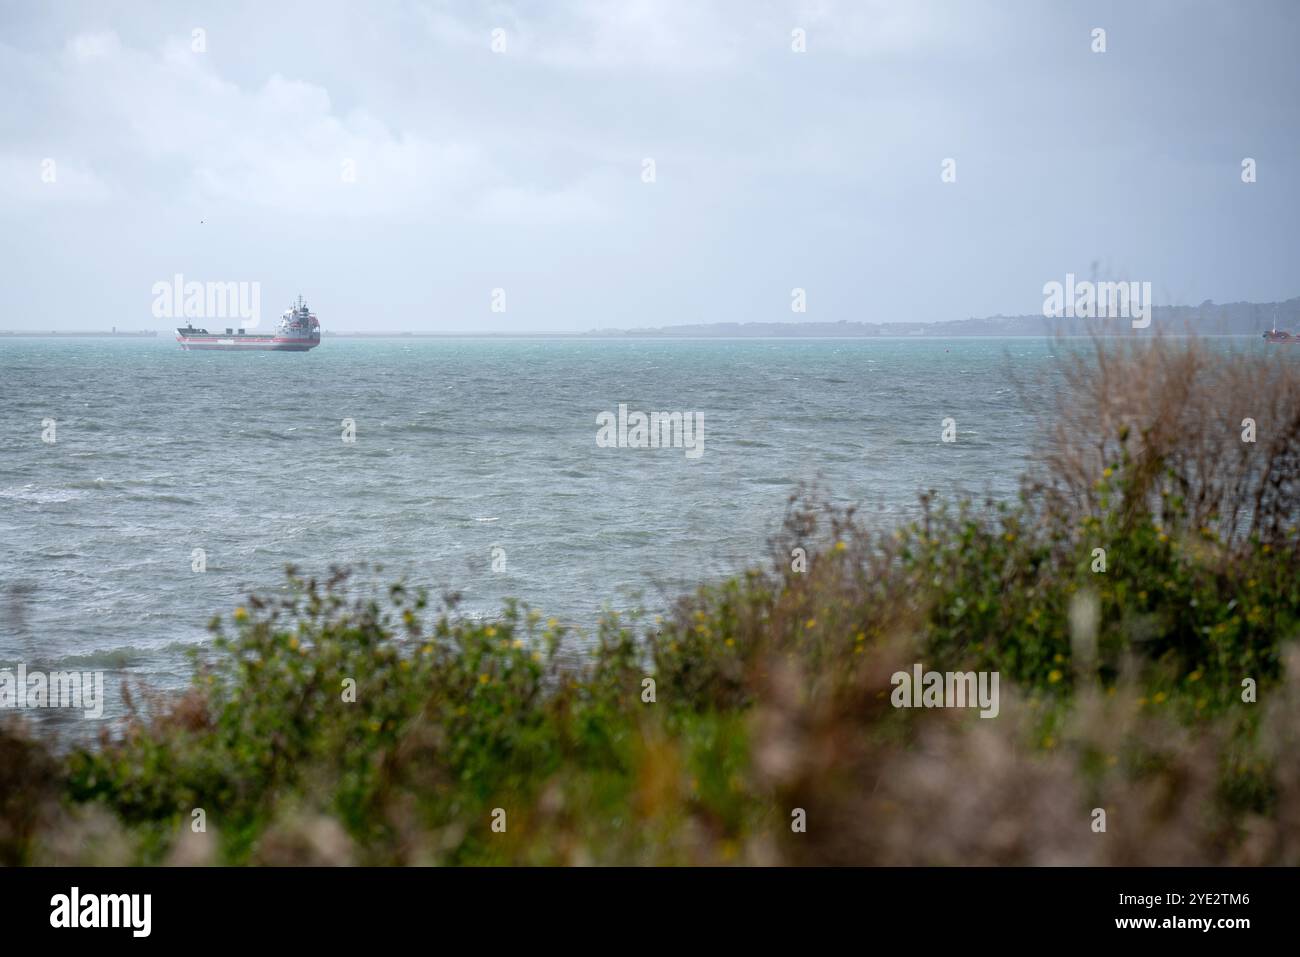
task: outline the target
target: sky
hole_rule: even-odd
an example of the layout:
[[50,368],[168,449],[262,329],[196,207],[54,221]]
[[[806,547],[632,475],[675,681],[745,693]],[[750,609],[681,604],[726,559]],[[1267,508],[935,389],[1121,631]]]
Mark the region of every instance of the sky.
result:
[[[500,333],[565,332],[709,322],[933,321],[1042,311],[1044,284],[1074,275],[1151,282],[1156,304],[1281,300],[1300,294],[1300,4],[1292,0],[1093,2],[870,0],[650,0],[186,2],[0,0],[0,329],[170,329],[177,324],[154,314],[157,282],[258,282],[264,317],[302,292],[327,330]],[[1254,159],[1255,182],[1242,182],[1244,159]],[[794,289],[802,289],[806,312],[793,312]]]

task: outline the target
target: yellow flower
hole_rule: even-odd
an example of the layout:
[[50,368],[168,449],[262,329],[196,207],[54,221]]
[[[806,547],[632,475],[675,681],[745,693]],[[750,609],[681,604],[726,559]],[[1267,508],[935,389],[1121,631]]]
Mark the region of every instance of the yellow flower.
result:
[[1197,682],[1202,677],[1202,673],[1199,668],[1188,675],[1188,682]]
[[490,638],[495,636],[497,632],[496,628],[493,626],[489,626],[485,631],[486,637]]
[[1052,749],[1056,746],[1056,741],[1054,737],[1049,735],[1043,739],[1043,747],[1047,749]]
[[1053,669],[1048,676],[1049,683],[1057,683],[1061,680],[1063,676],[1061,671],[1057,669]]
[[553,617],[547,619],[546,624],[548,628],[553,629],[557,627],[559,623],[557,619]]
[[246,620],[248,616],[247,611],[243,606],[238,606],[234,611],[233,616],[236,621],[242,621]]
[[291,637],[289,640],[288,645],[290,649],[295,651],[298,650],[299,644],[297,637]]
[[730,647],[734,647],[735,643],[733,638],[727,638],[725,641],[725,645],[730,648]]
[[1005,541],[1009,543],[1014,542],[1016,537],[1014,533],[1008,532],[1004,535]]
[[1106,467],[1102,473],[1104,478],[1109,478],[1113,475],[1113,471],[1110,467]]
[[845,542],[841,541],[837,541],[834,547],[834,551],[838,552],[842,552],[846,550],[847,546]]
[[486,673],[481,673],[479,676],[479,680],[480,684],[487,684],[490,680],[490,676]]
[[512,647],[517,650],[523,648],[524,644],[522,640],[517,639],[512,642]]
[[811,618],[807,620],[805,627],[810,630],[816,626],[816,618]]
[[1158,704],[1162,703],[1166,700],[1167,696],[1165,692],[1161,691],[1156,693],[1153,698],[1154,703]]
[[856,636],[855,641],[860,643],[864,641],[866,637],[864,632],[859,632]]

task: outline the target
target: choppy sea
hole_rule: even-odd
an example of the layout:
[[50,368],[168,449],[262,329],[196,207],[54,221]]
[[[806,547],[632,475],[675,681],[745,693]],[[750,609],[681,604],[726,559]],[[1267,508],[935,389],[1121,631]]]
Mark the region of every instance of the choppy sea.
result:
[[[378,576],[463,594],[466,613],[492,616],[509,595],[588,632],[602,608],[659,612],[682,590],[764,560],[792,492],[816,482],[838,502],[859,504],[871,520],[888,525],[914,511],[920,488],[1013,495],[1032,437],[1035,396],[1023,390],[1051,365],[1056,343],[1024,339],[730,340],[330,339],[310,354],[184,353],[171,339],[0,339],[0,663],[104,670],[173,688],[189,676],[187,648],[206,641],[209,618],[230,612],[249,591],[277,588],[286,564],[321,573],[332,564],[382,566]],[[602,448],[596,442],[598,413],[616,411],[622,402],[632,411],[678,411],[703,417],[703,454],[693,459],[677,448]],[[955,419],[957,442],[941,442],[944,418]],[[344,419],[354,422],[355,442],[344,442]]]

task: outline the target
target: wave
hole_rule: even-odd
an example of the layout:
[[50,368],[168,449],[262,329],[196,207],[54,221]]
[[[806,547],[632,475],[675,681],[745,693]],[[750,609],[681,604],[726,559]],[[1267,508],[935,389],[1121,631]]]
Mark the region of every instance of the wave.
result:
[[25,486],[0,490],[0,499],[4,499],[35,504],[53,504],[72,501],[83,497],[84,493],[73,489],[39,489],[30,484]]
[[[68,653],[50,659],[37,661],[31,660],[25,661],[29,670],[126,670],[146,663],[161,656],[179,658],[192,649],[201,648],[203,643],[174,641],[155,647],[141,647],[130,645],[98,649],[81,653]],[[0,667],[13,667],[14,663],[0,661]]]

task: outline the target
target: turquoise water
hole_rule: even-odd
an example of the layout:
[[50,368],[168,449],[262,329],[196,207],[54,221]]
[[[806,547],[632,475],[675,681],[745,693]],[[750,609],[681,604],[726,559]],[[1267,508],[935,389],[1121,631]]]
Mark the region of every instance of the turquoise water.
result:
[[[586,630],[603,606],[659,612],[683,589],[764,560],[792,491],[816,480],[840,502],[857,502],[882,525],[913,509],[921,487],[1012,495],[1031,437],[1035,400],[1014,385],[1049,367],[1054,344],[1037,340],[769,340],[765,341],[449,340],[330,340],[311,354],[185,353],[170,340],[0,339],[0,663],[19,660],[132,674],[171,687],[189,674],[184,648],[205,641],[208,618],[229,611],[250,590],[276,587],[287,562],[316,573],[333,564],[381,563],[384,577],[463,593],[467,612],[490,616],[509,595]],[[680,449],[597,448],[596,415],[623,403],[633,410],[702,413],[705,452],[693,460]],[[945,416],[956,419],[957,442],[940,442]],[[343,419],[355,420],[356,443],[342,442]],[[56,420],[55,443],[42,442],[42,421]],[[206,572],[192,571],[194,548],[206,552]],[[504,549],[505,570],[493,570],[493,547]]]

